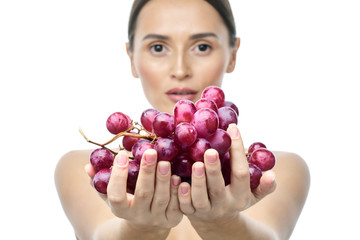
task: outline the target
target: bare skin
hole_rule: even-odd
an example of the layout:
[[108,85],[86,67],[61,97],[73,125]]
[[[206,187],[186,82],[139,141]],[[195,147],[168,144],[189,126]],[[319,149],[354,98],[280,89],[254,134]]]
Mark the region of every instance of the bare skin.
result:
[[[204,163],[198,162],[193,165],[192,185],[179,182],[179,177],[171,175],[169,163],[165,161],[156,162],[157,154],[154,150],[146,151],[141,162],[139,177],[134,195],[126,194],[126,182],[128,167],[127,153],[121,151],[115,158],[107,195],[98,194],[90,184],[95,172],[89,164],[89,157],[91,150],[69,152],[59,161],[55,173],[55,181],[61,203],[68,218],[73,226],[78,239],[260,239],[288,239],[292,232],[306,200],[310,182],[309,171],[303,159],[296,154],[283,152],[275,152],[277,163],[273,170],[264,173],[258,188],[251,192],[249,181],[249,171],[242,139],[237,126],[230,126],[228,132],[232,138],[231,153],[231,184],[225,187],[221,173],[220,162],[217,152],[211,149],[206,152]],[[230,46],[227,29],[216,10],[205,1],[195,0],[151,0],[141,11],[138,18],[133,50],[127,49],[134,77],[140,78],[148,101],[157,109],[163,112],[171,112],[175,103],[166,93],[170,89],[187,87],[194,91],[194,102],[199,98],[202,90],[209,85],[221,86],[223,75],[234,71],[236,60],[236,54],[240,44],[239,38],[236,46]],[[177,24],[180,19],[182,24]]]

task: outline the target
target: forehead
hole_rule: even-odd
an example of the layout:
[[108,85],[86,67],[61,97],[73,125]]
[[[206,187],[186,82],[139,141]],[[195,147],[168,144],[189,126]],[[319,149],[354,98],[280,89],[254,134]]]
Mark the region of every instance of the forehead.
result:
[[152,32],[164,34],[180,33],[196,33],[206,31],[215,32],[220,35],[224,33],[227,37],[227,29],[222,19],[216,9],[214,9],[212,5],[203,0],[150,0],[143,8],[138,16],[136,30],[139,34]]

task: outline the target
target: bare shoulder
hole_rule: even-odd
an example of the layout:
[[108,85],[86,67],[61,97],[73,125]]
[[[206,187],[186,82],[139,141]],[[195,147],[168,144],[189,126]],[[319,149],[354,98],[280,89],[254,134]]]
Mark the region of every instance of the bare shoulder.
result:
[[273,170],[276,176],[276,188],[274,192],[267,196],[258,203],[246,211],[246,214],[255,218],[273,227],[278,232],[280,239],[288,239],[292,232],[301,213],[307,197],[310,185],[310,172],[305,160],[300,155],[289,152],[273,151],[276,157],[276,164]]
[[84,167],[85,164],[89,162],[89,157],[92,150],[75,150],[65,153],[59,161],[56,168],[56,174],[61,174],[64,167],[67,168],[73,166],[77,166],[81,165]]
[[291,152],[277,151],[272,152],[275,154],[276,160],[276,164],[274,170],[277,171],[281,170],[285,170],[284,167],[291,167],[300,168],[298,169],[304,171],[304,173],[309,172],[309,170],[305,160],[299,155]]
[[305,160],[299,155],[295,153],[287,152],[276,151],[274,152],[276,159],[276,164],[273,170],[275,171],[278,180],[282,180],[286,178],[286,180],[291,181],[297,182],[305,188],[306,191],[310,184],[310,172]]
[[75,150],[64,154],[57,164],[54,175],[55,183],[60,200],[65,213],[72,225],[76,234],[79,239],[89,239],[98,225],[106,219],[110,218],[113,216],[106,204],[92,187],[90,183],[90,179],[85,171],[84,167],[89,161],[89,157],[92,151],[93,150]]
[[306,167],[306,164],[303,158],[299,155],[295,153],[282,151],[273,151],[273,152],[277,158],[277,160],[282,160],[286,159],[292,162],[296,163],[305,164]]
[[68,197],[67,196],[70,185],[76,185],[81,184],[81,180],[85,179],[89,179],[85,172],[84,166],[89,162],[89,156],[92,150],[75,150],[67,153],[63,155],[61,159],[59,160],[55,170],[55,176],[54,174],[56,187],[60,198],[63,204],[64,197]]
[[[288,152],[274,152],[277,160],[274,170],[277,176],[277,182],[282,183],[282,186],[278,186],[279,189],[285,188],[290,193],[295,194],[294,197],[300,201],[305,201],[310,185],[310,172],[308,166],[303,158],[297,154]],[[295,187],[293,191],[289,191],[291,187]]]

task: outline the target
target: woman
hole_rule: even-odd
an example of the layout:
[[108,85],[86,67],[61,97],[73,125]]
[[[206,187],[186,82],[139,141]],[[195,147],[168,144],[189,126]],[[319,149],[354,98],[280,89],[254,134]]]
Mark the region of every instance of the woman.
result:
[[[231,153],[231,163],[232,167],[231,184],[225,187],[220,168],[220,163],[217,151],[210,149],[205,153],[204,162],[196,162],[193,166],[192,185],[181,183],[179,177],[170,174],[170,162],[162,161],[157,162],[157,153],[153,150],[146,151],[141,162],[139,177],[134,195],[126,195],[126,179],[128,168],[128,158],[126,152],[120,152],[115,158],[107,195],[98,194],[88,182],[94,175],[94,169],[88,164],[90,151],[73,151],[67,154],[59,161],[55,174],[56,186],[65,212],[73,226],[78,239],[246,239],[288,239],[291,234],[305,202],[309,186],[309,173],[306,165],[300,157],[294,154],[282,152],[275,152],[277,163],[273,170],[264,173],[259,187],[252,192],[249,186],[249,171],[241,136],[236,126],[230,125],[228,132],[232,138]],[[129,42],[127,46],[127,52],[130,58],[133,76],[141,79],[145,95],[153,107],[163,112],[172,112],[175,102],[181,99],[198,100],[204,87],[212,85],[221,86],[223,75],[234,71],[236,60],[236,55],[240,42],[235,33],[235,27],[229,3],[224,0],[155,0],[149,1],[135,0],[129,22]]]

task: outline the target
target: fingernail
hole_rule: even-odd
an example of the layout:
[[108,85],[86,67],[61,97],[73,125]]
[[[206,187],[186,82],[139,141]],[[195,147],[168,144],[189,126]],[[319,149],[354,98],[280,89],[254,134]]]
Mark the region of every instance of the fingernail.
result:
[[147,164],[152,164],[156,162],[157,160],[157,156],[155,152],[155,154],[152,152],[156,150],[149,150],[148,152],[148,150],[143,154],[145,154],[145,158],[144,159]]
[[189,190],[188,187],[189,186],[181,186],[181,190],[180,188],[182,194],[185,195],[187,194]]
[[215,151],[216,150],[208,150],[206,154],[206,161],[210,163],[215,163],[217,160],[217,155]]
[[199,164],[195,163],[194,166],[195,164],[194,168],[194,172],[195,176],[199,177],[203,176],[204,172],[203,164]]
[[119,152],[121,153],[117,154],[116,159],[116,164],[120,167],[125,167],[127,165],[128,159],[127,155],[125,153]]
[[172,185],[176,187],[181,183],[181,178],[175,175],[173,175],[171,179]]
[[237,124],[233,124],[233,123],[229,125],[228,132],[232,139],[235,139],[240,137],[240,134],[238,129],[236,125]]
[[161,175],[167,175],[170,169],[169,164],[170,163],[164,162],[160,162],[158,163],[159,167],[159,171]]

